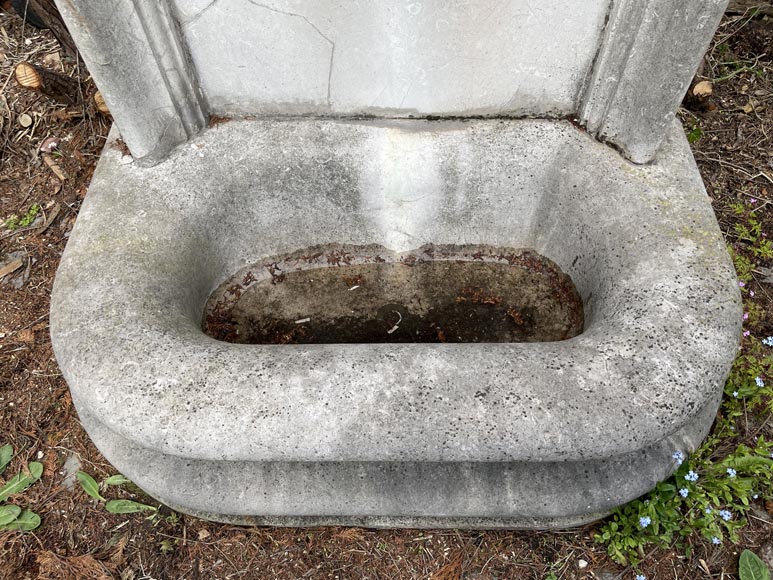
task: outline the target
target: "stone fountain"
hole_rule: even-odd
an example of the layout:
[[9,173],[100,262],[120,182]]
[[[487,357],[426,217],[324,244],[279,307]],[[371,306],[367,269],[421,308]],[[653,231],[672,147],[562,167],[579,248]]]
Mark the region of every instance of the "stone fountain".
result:
[[737,346],[742,306],[733,269],[676,111],[723,12],[727,0],[532,0],[445,2],[438,0],[58,0],[58,4],[115,121],[57,274],[50,311],[53,346],[84,426],[106,458],[151,495],[178,510],[221,521],[258,524],[516,528],[566,527],[587,522],[646,492],[675,469],[672,453],[696,449],[712,423]]

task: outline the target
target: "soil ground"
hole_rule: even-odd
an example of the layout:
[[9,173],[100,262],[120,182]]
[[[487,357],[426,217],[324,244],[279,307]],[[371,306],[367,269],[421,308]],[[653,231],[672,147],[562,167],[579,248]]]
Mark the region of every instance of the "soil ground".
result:
[[[43,524],[32,533],[0,532],[0,579],[169,579],[336,578],[470,580],[533,578],[592,579],[634,579],[634,571],[617,566],[591,537],[598,524],[571,531],[549,532],[511,532],[267,528],[248,528],[217,524],[165,511],[153,520],[142,514],[112,515],[79,488],[63,486],[65,461],[77,461],[98,480],[114,473],[80,426],[64,380],[53,357],[48,331],[49,296],[53,277],[111,122],[91,104],[95,87],[81,64],[65,58],[51,34],[25,26],[16,16],[0,13],[0,218],[24,216],[33,202],[42,208],[38,221],[13,231],[0,226],[0,266],[21,259],[21,267],[0,279],[0,444],[11,443],[17,452],[4,477],[17,473],[28,461],[40,460],[46,469],[40,481],[11,501],[39,512]],[[773,21],[734,16],[724,19],[697,80],[714,79],[712,96],[687,99],[681,116],[692,139],[696,157],[729,245],[742,244],[734,232],[734,202],[757,203],[756,214],[766,232],[773,232]],[[773,553],[773,521],[762,501],[737,545],[712,546],[694,538],[690,557],[675,549],[652,549],[640,568],[649,579],[736,578],[738,554],[746,547],[762,555]],[[24,59],[79,79],[83,106],[68,108],[18,86],[12,76],[13,67]],[[759,270],[754,301],[766,312],[759,336],[773,334],[773,291]],[[124,488],[111,488],[104,495],[153,501]],[[49,136],[59,143],[46,157],[39,148]],[[764,428],[767,418],[753,418],[748,433]]]

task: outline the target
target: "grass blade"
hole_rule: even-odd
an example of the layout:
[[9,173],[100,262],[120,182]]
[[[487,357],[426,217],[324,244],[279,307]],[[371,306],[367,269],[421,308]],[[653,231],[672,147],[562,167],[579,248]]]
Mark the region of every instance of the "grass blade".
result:
[[76,474],[76,478],[85,492],[91,497],[99,501],[106,501],[105,498],[100,495],[99,490],[99,486],[93,477],[87,473],[79,470]]
[[106,503],[106,508],[108,512],[116,514],[122,514],[135,513],[150,510],[154,511],[158,508],[130,500],[120,499],[122,500],[112,500]]

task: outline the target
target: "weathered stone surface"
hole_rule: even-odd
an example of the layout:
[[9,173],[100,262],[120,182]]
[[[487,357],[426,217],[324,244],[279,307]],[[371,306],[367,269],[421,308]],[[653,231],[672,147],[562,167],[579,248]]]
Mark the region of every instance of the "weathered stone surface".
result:
[[63,15],[133,155],[144,165],[156,163],[202,128],[208,115],[227,115],[412,118],[419,117],[576,117],[598,138],[614,145],[636,163],[647,163],[654,157],[728,0],[605,0],[536,2],[532,0],[444,2],[439,0],[349,2],[340,0],[179,0],[169,3],[146,0],[57,0]]
[[179,21],[204,91],[213,112],[220,114],[374,114],[379,116],[500,114],[523,115],[566,115],[574,112],[576,97],[596,52],[609,0],[578,3],[572,0],[492,2],[485,0],[451,3],[441,0],[398,2],[380,0],[359,4],[344,0],[267,0],[260,2],[253,0],[176,0]]
[[129,1],[57,0],[57,5],[111,113],[135,159],[141,164],[152,165],[162,160],[172,148],[184,142],[203,127],[207,116],[196,78],[167,3],[145,0]]
[[[635,166],[565,121],[233,121],[208,130],[153,169],[122,164],[120,151],[107,146],[60,266],[52,299],[51,326],[54,349],[85,426],[108,459],[146,490],[182,510],[231,521],[286,524],[323,523],[489,527],[559,526],[581,523],[643,493],[673,470],[672,451],[694,449],[710,427],[737,344],[742,311],[734,271],[681,128],[673,125],[652,166]],[[380,244],[398,253],[430,243],[530,247],[555,261],[573,279],[585,304],[585,333],[567,341],[532,344],[408,344],[257,346],[220,343],[201,333],[201,311],[210,292],[230,274],[261,258],[332,242],[357,245]]]
[[628,158],[637,163],[648,163],[653,159],[670,125],[726,7],[728,0],[692,0],[675,2],[671,0],[615,0],[589,83],[579,105],[579,117],[591,133],[619,148]]

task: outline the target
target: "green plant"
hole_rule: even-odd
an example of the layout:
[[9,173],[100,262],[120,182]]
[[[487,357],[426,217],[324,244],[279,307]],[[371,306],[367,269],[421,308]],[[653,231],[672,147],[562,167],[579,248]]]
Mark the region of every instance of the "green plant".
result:
[[[7,481],[0,491],[0,530],[9,530],[28,531],[36,529],[41,523],[40,517],[32,511],[12,504],[5,503],[10,496],[23,492],[40,478],[43,472],[43,465],[37,462],[32,462],[27,465],[27,471],[19,473]],[[11,445],[4,445],[0,450],[0,475],[4,472],[13,457],[13,449]]]
[[10,462],[13,456],[13,448],[9,443],[0,448],[0,474],[2,474],[7,466]]
[[744,550],[739,559],[739,574],[740,580],[770,580],[770,571],[764,562],[752,552],[748,550]]
[[688,142],[691,144],[695,143],[701,139],[702,135],[702,131],[698,123],[696,122],[691,124],[690,129],[687,135]]
[[167,538],[159,542],[159,547],[160,551],[164,554],[168,554],[174,551],[175,548],[179,543],[178,539],[174,538]]
[[105,503],[105,508],[109,513],[120,514],[136,513],[146,511],[157,512],[159,508],[127,499],[122,499],[106,500],[100,493],[100,488],[103,489],[108,486],[118,486],[126,484],[132,484],[130,480],[119,474],[105,478],[100,486],[92,476],[85,472],[80,471],[75,475],[84,491],[91,497],[100,502]]
[[742,346],[724,386],[724,397],[711,435],[688,459],[685,450],[673,449],[673,475],[656,486],[650,493],[615,510],[595,536],[595,540],[606,545],[609,555],[619,563],[637,565],[643,557],[648,546],[676,546],[689,555],[692,541],[700,537],[712,544],[738,541],[738,530],[746,524],[745,516],[753,502],[773,491],[773,444],[762,437],[744,440],[739,433],[749,418],[758,415],[765,417],[773,410],[773,336],[760,340],[751,333],[761,330],[766,311],[751,300],[755,293],[748,288],[761,261],[773,258],[773,247],[766,237],[755,213],[757,200],[750,198],[747,203],[734,203],[729,208],[737,220],[732,232],[734,243],[729,249],[738,275],[738,283],[744,297],[743,334]]
[[658,484],[655,489],[645,496],[617,509],[595,537],[597,541],[606,544],[610,556],[619,563],[637,565],[644,556],[645,547],[649,545],[667,546],[674,543],[687,551],[689,547],[685,539],[696,533],[715,544],[721,544],[726,537],[735,543],[738,539],[737,530],[747,522],[744,517],[752,500],[771,489],[771,478],[773,463],[769,456],[773,446],[761,437],[755,450],[740,444],[730,455],[719,461],[712,460],[711,455],[721,437],[713,436],[688,461],[684,461],[671,478]]
[[25,215],[20,218],[18,215],[13,215],[8,218],[5,223],[6,228],[12,231],[21,228],[25,228],[31,225],[34,221],[41,209],[40,205],[35,203],[31,205]]

